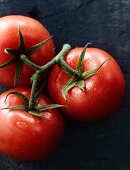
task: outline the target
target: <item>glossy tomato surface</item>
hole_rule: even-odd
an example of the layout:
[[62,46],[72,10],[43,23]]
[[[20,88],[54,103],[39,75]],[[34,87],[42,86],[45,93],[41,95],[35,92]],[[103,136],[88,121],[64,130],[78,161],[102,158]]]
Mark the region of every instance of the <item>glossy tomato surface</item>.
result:
[[[65,73],[56,65],[52,70],[49,77],[48,86],[50,95],[54,101],[60,104],[66,105],[68,107],[63,108],[64,114],[65,114],[72,118],[76,120],[87,121],[93,121],[105,118],[112,114],[118,108],[121,103],[123,95],[124,95],[125,87],[125,82],[121,70],[116,62],[112,57],[111,55],[100,49],[94,48],[87,48],[83,64],[84,72],[90,70],[97,68],[98,66],[102,64],[105,60],[110,58],[100,69],[96,74],[85,80],[85,93],[78,87],[76,86],[69,90],[66,95],[66,102],[62,95],[62,89],[67,82],[71,78]],[[75,48],[69,52],[65,59],[68,64],[74,69],[76,69],[79,57],[83,48]]]
[[[2,108],[14,106],[23,104],[23,102],[20,98],[15,95],[12,94],[8,96],[6,103],[4,102],[6,95],[10,92],[15,90],[16,91],[20,92],[26,96],[28,99],[30,96],[30,89],[26,88],[18,88],[11,90],[7,91],[0,95],[0,152],[2,152],[17,159],[28,161],[32,161],[36,160],[43,159],[49,156],[59,143],[63,134],[63,132],[64,126],[62,117],[56,109],[52,109],[44,112],[42,112],[43,116],[43,118],[34,116],[25,111],[18,110],[12,111],[8,110],[10,109],[5,109],[1,110]],[[40,97],[39,105],[43,105],[50,104],[50,102],[48,98],[44,96]]]
[[[27,49],[38,43],[39,43],[50,37],[50,35],[46,28],[39,22],[37,20],[24,16],[17,15],[13,15],[11,16],[7,16],[0,18],[0,65],[3,64],[8,61],[12,58],[12,55],[4,52],[5,48],[12,48],[18,50],[19,42],[18,27],[20,26],[21,31],[24,39],[25,45]],[[29,59],[33,62],[38,65],[43,65],[45,64],[53,58],[55,53],[54,50],[54,46],[52,38],[47,42],[47,43],[30,56],[29,55]],[[0,68],[0,83],[9,86],[13,86],[15,70],[16,66],[17,65],[13,64],[9,66],[4,68]],[[34,72],[34,70],[28,66],[24,64],[22,70],[20,78],[17,86],[29,86],[30,84],[30,78]]]

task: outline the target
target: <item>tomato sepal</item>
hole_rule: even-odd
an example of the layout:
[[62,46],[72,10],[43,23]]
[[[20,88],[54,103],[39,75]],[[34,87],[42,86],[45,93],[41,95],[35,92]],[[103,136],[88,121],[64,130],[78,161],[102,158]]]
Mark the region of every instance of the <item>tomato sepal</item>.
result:
[[23,62],[20,60],[18,60],[16,67],[14,81],[14,87],[16,87],[21,73],[23,65]]
[[8,66],[14,63],[16,63],[16,66],[14,80],[14,85],[12,86],[16,87],[18,83],[21,72],[23,66],[23,62],[24,63],[30,66],[31,67],[35,68],[36,70],[40,68],[39,66],[35,64],[27,58],[32,54],[38,49],[47,43],[52,37],[53,36],[51,36],[45,40],[35,45],[28,49],[26,49],[23,36],[19,25],[18,29],[19,39],[19,46],[18,50],[17,50],[10,48],[5,48],[4,51],[6,53],[13,55],[13,58],[7,62],[1,65],[0,64],[0,68],[3,68]]
[[85,85],[85,80],[90,77],[94,75],[109,59],[110,61],[110,58],[106,59],[103,63],[96,68],[95,69],[84,72],[83,71],[83,62],[84,58],[88,45],[92,44],[91,43],[87,43],[81,52],[78,62],[76,69],[77,70],[73,70],[63,59],[62,57],[61,59],[61,63],[60,61],[61,69],[72,78],[69,79],[69,80],[64,86],[62,90],[62,94],[65,100],[66,100],[66,94],[69,90],[75,86],[78,86],[84,93],[85,91],[84,87]]
[[11,91],[13,92],[8,93],[5,98],[4,102],[6,103],[6,101],[9,95],[13,94],[21,98],[26,106],[27,107],[29,103],[29,101],[27,97],[21,93],[16,91]]
[[83,49],[80,55],[80,57],[78,61],[78,63],[76,69],[76,70],[79,74],[80,76],[83,72],[83,62],[86,51],[87,47],[92,43],[87,43]]
[[26,54],[27,56],[32,54],[39,48],[47,43],[53,36],[50,36],[49,38],[35,45],[28,49],[26,49]]
[[[40,105],[38,105],[38,101],[34,103],[33,102],[33,107],[29,108],[29,104],[30,100],[28,100],[28,99],[25,95],[21,93],[16,91],[11,91],[13,92],[8,93],[5,98],[4,102],[6,103],[6,101],[9,95],[13,94],[19,97],[23,100],[24,104],[25,105],[21,105],[9,107],[2,108],[2,110],[5,109],[10,109],[11,111],[14,110],[22,110],[27,112],[32,115],[40,117],[43,117],[43,113],[42,115],[41,112],[46,111],[52,109],[63,107],[64,107],[64,105],[56,104]],[[39,90],[37,94],[36,92],[36,96],[39,97],[41,97],[37,95],[39,94],[40,96]],[[31,96],[34,98],[35,98],[35,96]]]
[[62,90],[62,94],[65,100],[66,100],[66,94],[70,89],[76,85],[76,80],[75,82],[73,78],[72,78],[70,79],[69,80],[65,85]]
[[1,65],[0,64],[0,68],[3,68],[8,66],[12,64],[16,61],[16,58],[14,57],[12,58],[8,61]]
[[12,111],[15,110],[21,110],[26,111],[26,107],[22,105],[17,105],[19,106],[7,107],[3,108],[0,110],[8,109]]
[[87,71],[82,74],[83,79],[85,80],[95,74],[107,61],[111,59],[110,58],[106,59],[101,65],[98,65],[100,66],[92,70]]
[[64,107],[64,105],[56,104],[50,104],[46,105],[40,105],[39,107],[39,105],[35,107],[37,110],[41,112],[41,111],[45,111],[51,109],[57,108]]

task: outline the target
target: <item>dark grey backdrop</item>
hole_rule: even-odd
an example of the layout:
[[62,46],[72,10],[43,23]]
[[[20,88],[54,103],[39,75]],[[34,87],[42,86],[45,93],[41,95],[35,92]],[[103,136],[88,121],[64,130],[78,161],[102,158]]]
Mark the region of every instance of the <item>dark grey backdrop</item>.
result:
[[[88,42],[92,42],[95,47],[101,48],[112,54],[119,64],[123,71],[126,81],[126,93],[124,101],[120,108],[110,119],[100,122],[89,124],[80,124],[66,119],[66,128],[64,137],[58,149],[47,160],[34,163],[28,163],[17,161],[2,155],[0,155],[0,170],[129,170],[130,168],[130,110],[130,65],[130,41],[130,0],[11,0],[0,0],[0,16],[12,14],[20,14],[30,16],[37,19],[45,25],[52,35],[53,35],[57,51],[59,51],[63,43],[70,43],[72,47],[79,46],[83,46]],[[7,87],[0,85],[0,92],[4,91]]]

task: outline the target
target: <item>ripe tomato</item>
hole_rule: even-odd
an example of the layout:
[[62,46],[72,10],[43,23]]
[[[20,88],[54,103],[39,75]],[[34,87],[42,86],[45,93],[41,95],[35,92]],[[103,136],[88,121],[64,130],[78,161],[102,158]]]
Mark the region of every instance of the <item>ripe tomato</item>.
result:
[[[49,33],[43,25],[34,19],[25,16],[13,15],[11,16],[7,16],[0,18],[0,38],[1,36],[0,45],[0,65],[1,65],[8,61],[12,58],[12,55],[4,52],[5,48],[11,48],[17,50],[18,50],[19,44],[19,39],[18,28],[20,25],[20,29],[22,33],[24,40],[25,46],[27,49],[30,48],[36,44],[41,42],[50,37]],[[55,53],[54,50],[54,46],[52,38],[51,37],[49,41],[30,56],[29,55],[29,59],[33,62],[38,65],[43,65],[45,64],[53,58]],[[9,66],[4,68],[0,68],[0,83],[9,86],[13,86],[16,66],[16,64],[12,64]],[[19,81],[17,86],[29,86],[30,84],[30,78],[34,72],[34,69],[31,68],[25,64],[24,63],[21,73]]]
[[[93,121],[105,118],[108,116],[117,109],[121,102],[124,94],[125,88],[125,83],[122,72],[121,71],[118,65],[114,59],[109,54],[104,51],[100,49],[94,48],[87,48],[84,59],[83,63],[83,67],[84,71],[92,70],[96,68],[104,62],[105,60],[110,58],[110,60],[105,63],[99,70],[96,74],[92,76],[85,80],[85,92],[78,87],[76,86],[70,89],[66,94],[66,102],[62,95],[62,90],[64,86],[68,81],[71,78],[65,73],[56,65],[52,70],[49,77],[48,86],[50,95],[55,102],[60,104],[67,105],[67,107],[62,108],[63,112],[70,117],[76,120],[87,121]],[[72,67],[74,69],[76,69],[79,58],[80,55],[83,49],[84,48],[75,48],[69,52],[65,59],[68,65]]]
[[[63,120],[61,116],[57,110],[56,109],[52,109],[47,111],[41,112],[42,113],[44,117],[43,118],[35,116],[32,115],[25,111],[20,110],[16,110],[12,111],[8,109],[5,109],[1,110],[3,108],[19,105],[22,105],[23,103],[22,99],[17,96],[13,94],[9,95],[7,98],[6,103],[4,102],[5,98],[9,92],[14,91],[20,92],[26,96],[29,100],[30,94],[30,89],[28,88],[18,88],[7,91],[0,95],[0,151],[4,153],[17,159],[29,161],[37,160],[46,158],[55,148],[59,143],[63,134]],[[45,96],[41,96],[40,99],[39,104],[41,105],[45,105],[50,103],[49,99]]]

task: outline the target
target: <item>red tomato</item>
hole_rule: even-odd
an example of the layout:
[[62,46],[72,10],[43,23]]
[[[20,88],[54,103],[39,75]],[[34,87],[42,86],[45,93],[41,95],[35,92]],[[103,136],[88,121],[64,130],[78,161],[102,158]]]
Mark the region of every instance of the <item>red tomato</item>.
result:
[[[0,18],[0,65],[3,64],[8,61],[12,58],[12,54],[7,54],[4,52],[5,48],[12,48],[18,50],[19,42],[18,27],[20,26],[21,31],[24,39],[25,45],[26,48],[30,48],[36,44],[41,42],[50,37],[49,33],[43,25],[34,19],[25,16],[13,15],[11,16],[7,16]],[[45,64],[53,58],[55,53],[54,50],[54,46],[53,41],[51,38],[47,43],[40,48],[33,54],[28,58],[33,62],[38,65],[43,65]],[[9,66],[4,68],[0,68],[0,83],[9,86],[13,86],[14,77],[16,66],[17,65],[13,64]],[[28,66],[24,64],[22,69],[20,78],[17,86],[29,86],[30,84],[30,78],[34,72],[34,70]]]
[[[87,49],[83,63],[84,72],[90,70],[97,68],[98,66],[102,64],[105,60],[110,58],[110,60],[105,63],[96,74],[92,76],[85,80],[85,93],[78,87],[76,86],[69,90],[66,95],[66,102],[62,95],[62,89],[66,83],[67,83],[70,78],[67,74],[62,71],[57,65],[53,68],[50,74],[48,83],[49,91],[50,95],[55,102],[60,104],[67,105],[67,107],[62,108],[63,112],[70,117],[76,120],[87,121],[93,121],[108,117],[108,116],[116,110],[119,106],[122,100],[123,94],[124,96],[125,87],[125,83],[122,72],[121,71],[118,65],[114,59],[109,54],[102,50],[95,48],[87,48]],[[79,57],[83,49],[84,48],[75,48],[69,52],[65,59],[68,65],[69,65],[74,69],[76,69]]]
[[[63,120],[61,116],[57,110],[53,109],[43,112],[42,113],[44,117],[43,118],[34,116],[25,111],[18,110],[12,111],[8,110],[10,109],[5,109],[1,110],[2,108],[14,106],[18,105],[22,105],[23,103],[22,99],[13,94],[9,95],[5,104],[4,100],[5,100],[6,95],[10,92],[16,90],[14,91],[20,92],[26,96],[28,99],[30,96],[30,89],[28,88],[18,88],[11,90],[7,91],[0,95],[0,152],[2,152],[17,159],[29,161],[37,160],[46,158],[56,147],[59,143],[63,134]],[[48,98],[44,96],[41,96],[40,99],[39,104],[42,105],[50,104],[50,102]]]

